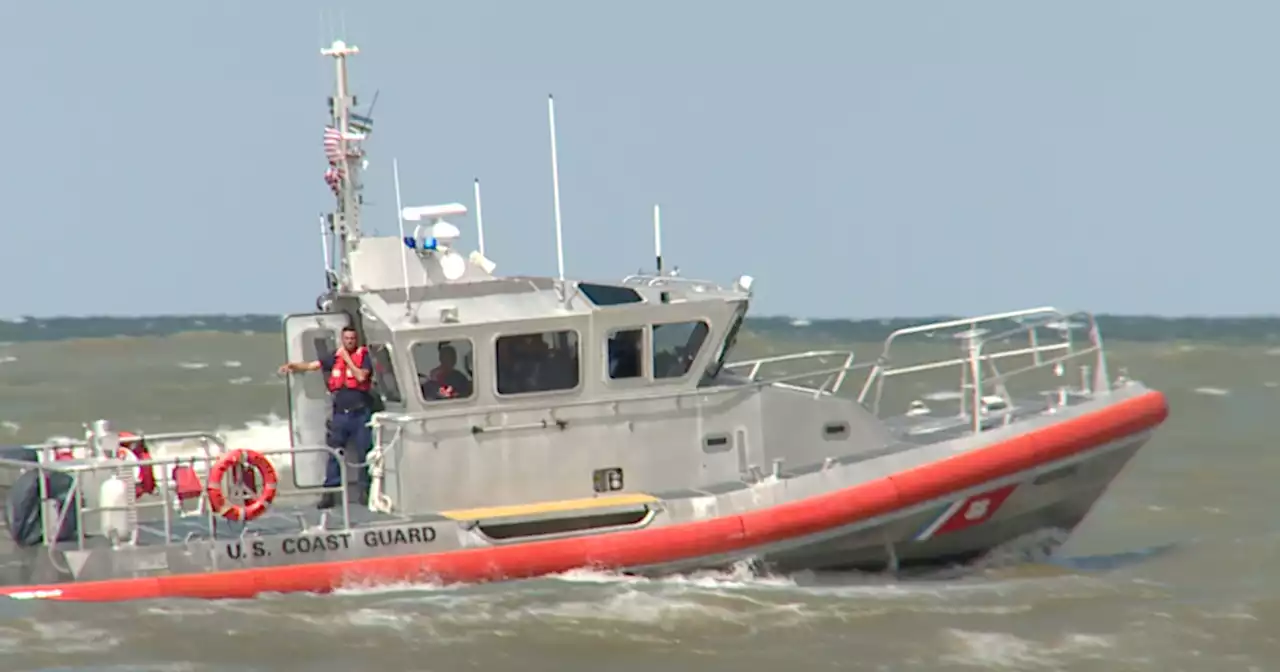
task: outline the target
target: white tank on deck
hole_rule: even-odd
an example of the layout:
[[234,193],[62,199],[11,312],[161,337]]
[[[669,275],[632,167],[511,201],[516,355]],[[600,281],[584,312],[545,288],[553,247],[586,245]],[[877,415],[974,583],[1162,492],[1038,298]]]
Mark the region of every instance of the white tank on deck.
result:
[[102,534],[109,537],[113,532],[121,539],[128,539],[132,533],[128,508],[130,504],[129,499],[131,485],[116,475],[112,475],[103,481],[99,489],[98,507],[102,509],[113,509],[100,511],[101,529]]

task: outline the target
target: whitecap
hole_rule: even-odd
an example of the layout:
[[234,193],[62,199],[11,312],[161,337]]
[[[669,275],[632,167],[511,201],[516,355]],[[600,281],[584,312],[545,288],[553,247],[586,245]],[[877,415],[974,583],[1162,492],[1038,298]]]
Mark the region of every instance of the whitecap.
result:
[[943,631],[944,636],[948,639],[952,652],[941,656],[942,662],[986,668],[1007,668],[1018,669],[1059,667],[1069,658],[1093,658],[1114,647],[1114,638],[1100,635],[1069,633],[1054,642],[1043,643],[1021,638],[1009,633],[972,631],[950,628]]
[[1193,390],[1194,393],[1208,396],[1226,396],[1230,394],[1229,390],[1223,388],[1209,387],[1206,386],[1202,387],[1198,387]]

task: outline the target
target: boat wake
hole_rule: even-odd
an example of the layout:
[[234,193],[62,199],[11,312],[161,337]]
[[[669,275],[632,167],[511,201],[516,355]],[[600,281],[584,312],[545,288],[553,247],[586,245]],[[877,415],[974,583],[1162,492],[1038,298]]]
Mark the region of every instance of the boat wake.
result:
[[[235,653],[214,645],[191,648],[211,632],[225,633],[246,650],[272,651],[282,638],[303,649],[338,636],[409,660],[429,652],[439,656],[451,650],[474,657],[477,643],[487,650],[514,642],[538,641],[555,650],[578,651],[582,646],[681,656],[692,647],[725,656],[741,655],[758,636],[804,638],[807,646],[821,646],[840,631],[897,627],[903,617],[924,626],[931,655],[958,665],[1008,664],[1016,668],[1029,660],[1062,662],[1099,653],[1111,645],[1086,633],[1067,634],[1065,640],[1045,643],[1015,636],[1018,622],[1056,604],[1116,599],[1118,595],[1141,600],[1144,587],[1097,572],[1159,554],[1149,550],[1053,562],[1062,569],[1053,575],[1016,572],[1002,576],[976,567],[965,577],[947,581],[904,581],[881,575],[781,576],[762,574],[748,562],[720,572],[707,571],[655,579],[584,569],[519,582],[444,586],[430,583],[348,586],[331,595],[273,594],[250,600],[168,600],[119,604],[11,603],[0,606],[0,652],[12,660],[58,653],[72,669],[100,669],[104,663],[127,662],[142,670],[138,651],[146,651],[146,662],[200,661],[204,664],[233,664]],[[828,633],[810,642],[804,633]],[[1071,571],[1072,564],[1091,571]]]

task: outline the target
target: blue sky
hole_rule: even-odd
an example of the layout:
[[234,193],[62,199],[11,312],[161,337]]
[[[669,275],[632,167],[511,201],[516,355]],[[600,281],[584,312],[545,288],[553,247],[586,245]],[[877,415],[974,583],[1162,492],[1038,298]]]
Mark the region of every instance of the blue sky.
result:
[[[50,1],[0,3],[0,24],[8,27],[5,161],[0,168],[8,210],[1,273],[11,290],[0,315],[303,311],[323,286],[316,215],[331,206],[320,143],[333,67],[317,50],[340,33],[361,48],[351,76],[364,101],[380,90],[367,181],[366,225],[385,233],[396,227],[390,161],[398,157],[407,205],[471,200],[471,179],[482,179],[488,252],[501,273],[555,274],[555,257],[545,96],[555,93],[567,274],[606,280],[652,265],[651,208],[662,203],[666,257],[686,274],[729,282],[743,272],[756,277],[756,314],[853,317],[992,311],[1043,304],[1110,312],[1165,314],[1275,313],[1276,193],[1280,114],[1277,2],[720,2],[362,2],[230,1],[75,3]],[[473,220],[457,222],[474,246]]]

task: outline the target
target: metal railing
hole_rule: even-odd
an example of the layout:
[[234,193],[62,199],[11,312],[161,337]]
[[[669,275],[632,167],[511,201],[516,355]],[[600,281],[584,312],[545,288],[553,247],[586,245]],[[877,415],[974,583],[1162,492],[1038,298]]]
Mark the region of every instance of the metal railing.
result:
[[[462,417],[498,413],[519,413],[545,411],[553,416],[557,410],[598,406],[616,406],[629,403],[657,401],[669,399],[678,400],[689,397],[708,397],[738,394],[762,387],[824,376],[835,377],[842,382],[844,373],[862,368],[870,368],[870,364],[851,366],[852,356],[848,351],[815,351],[794,355],[782,355],[775,358],[765,358],[759,362],[777,361],[835,355],[846,356],[846,365],[816,370],[782,374],[762,379],[747,379],[746,381],[676,390],[661,390],[648,393],[604,398],[551,400],[544,396],[527,403],[510,402],[471,406],[452,406],[447,409],[403,413],[383,412],[374,415],[372,421],[374,429],[385,425],[394,426]],[[819,395],[832,392],[821,387],[811,388],[791,385],[796,388]],[[726,369],[754,365],[758,360],[749,360],[724,365]],[[501,430],[504,426],[480,428],[486,431]]]
[[[1093,315],[1085,312],[1067,314],[1050,306],[947,321],[904,328],[894,332],[885,340],[882,351],[863,384],[857,400],[879,416],[886,383],[891,378],[957,367],[961,374],[961,414],[971,416],[973,432],[982,432],[983,401],[990,393],[1000,397],[1008,406],[1014,403],[1007,390],[1008,380],[1033,372],[1053,368],[1056,375],[1067,362],[1091,356],[1095,357],[1094,380],[1086,389],[1102,392],[1108,386],[1105,355],[1099,330]],[[933,336],[947,332],[963,341],[961,356],[897,367],[893,365],[893,346],[900,338],[916,335]],[[1024,334],[1028,345],[989,353],[989,344],[1005,342]],[[1088,346],[1078,346],[1072,337],[1075,320],[1084,320],[1080,326],[1087,328]],[[1030,364],[1008,371],[1000,371],[999,362],[1018,358],[1029,359]],[[1043,328],[1058,332],[1060,342],[1041,343],[1040,332]],[[1014,322],[1016,326],[992,333],[981,330],[1001,322]],[[992,372],[984,378],[984,366]]]
[[[664,390],[618,397],[553,400],[544,397],[524,403],[478,404],[406,413],[385,412],[376,414],[372,421],[378,446],[384,445],[382,428],[416,424],[427,429],[431,423],[471,416],[484,416],[496,413],[545,413],[548,419],[541,422],[473,427],[477,431],[487,432],[552,427],[559,423],[557,412],[565,409],[601,406],[616,408],[626,403],[665,400],[680,401],[687,397],[708,398],[736,394],[768,386],[776,386],[812,394],[816,397],[838,394],[851,371],[869,371],[856,400],[878,417],[886,381],[902,376],[953,367],[968,371],[961,393],[966,392],[973,409],[981,409],[984,388],[1003,385],[1009,378],[1096,353],[1098,380],[1094,387],[1105,384],[1105,360],[1096,324],[1090,313],[1068,314],[1051,307],[1042,307],[920,325],[897,330],[885,339],[880,356],[872,363],[855,363],[853,352],[846,350],[822,350],[762,357],[729,363],[722,368],[732,371],[747,369],[744,380],[677,390]],[[908,336],[982,327],[1015,320],[1017,326],[968,343],[969,351],[961,356],[898,367],[893,365],[893,344]],[[828,358],[842,358],[841,365],[762,377],[763,367],[774,364]],[[1084,318],[1089,331],[1090,345],[1082,350],[1072,342],[1070,328],[1062,329],[1054,324],[1070,325],[1071,320]],[[1025,333],[1029,341],[1028,347],[985,353],[986,344],[1000,341]],[[1031,366],[1000,373],[995,363],[1019,357],[1030,357]],[[700,281],[660,276],[629,276],[626,281],[634,283],[667,278],[697,285]],[[1060,332],[1060,342],[1041,343],[1039,331],[1047,328]],[[971,377],[974,369],[985,364],[994,371],[991,378]],[[815,387],[797,385],[793,381],[823,381]],[[394,441],[384,447],[388,453],[403,441]],[[975,413],[975,428],[980,424]]]
[[660,275],[643,273],[626,276],[622,281],[623,286],[672,287],[688,287],[705,291],[711,290],[716,291],[724,291],[724,288],[714,281],[698,279],[666,274]]
[[[750,371],[744,375],[753,383],[759,381],[760,372],[764,366],[790,362],[801,363],[815,359],[822,363],[827,358],[842,358],[843,362],[840,367],[799,372],[769,379],[769,383],[798,391],[811,392],[816,398],[826,394],[836,394],[841,389],[849,371],[870,367],[870,365],[854,367],[855,353],[850,350],[821,350],[770,356],[728,363],[722,369],[730,371],[750,367]],[[816,387],[789,384],[784,380],[810,379],[825,375],[821,384]]]
[[[174,515],[190,497],[181,498],[174,490],[172,474],[177,467],[202,465],[204,474],[210,473],[213,465],[224,454],[205,450],[204,454],[135,460],[109,459],[98,457],[65,461],[42,460],[37,462],[0,458],[0,469],[36,470],[40,498],[42,539],[54,561],[55,547],[71,512],[76,512],[76,548],[82,550],[86,547],[86,514],[101,514],[120,511],[129,516],[132,529],[130,539],[112,539],[112,544],[136,545],[143,527],[155,523],[153,518],[133,525],[140,512],[158,508],[165,544],[179,541],[174,532]],[[127,493],[125,506],[87,506],[84,501],[97,498],[83,492],[83,484],[87,479],[96,484],[98,480],[85,478],[88,473],[103,472],[118,474],[122,471],[131,472],[124,484]],[[347,465],[339,450],[327,447],[284,448],[254,451],[268,458],[274,455],[295,455],[301,453],[323,452],[338,459],[341,485],[333,487],[313,487],[294,490],[279,488],[273,501],[316,494],[344,492],[347,481]],[[203,529],[188,534],[180,541],[189,542],[195,535],[215,539],[219,514],[208,505],[208,483],[201,483],[195,511],[177,514],[181,518],[202,517],[205,523]],[[155,498],[138,499],[134,490],[140,470],[148,467],[157,472]],[[49,474],[64,474],[70,478],[70,488],[55,497],[49,490]],[[152,440],[174,440],[217,436],[205,433],[148,434]],[[350,528],[349,504],[345,496],[340,498],[343,531]],[[46,504],[51,501],[59,502],[58,515],[53,518]],[[68,442],[57,444],[41,444],[30,448],[67,447]],[[241,536],[252,529],[253,522],[242,523]],[[239,476],[232,470],[231,474],[238,482]],[[237,494],[232,487],[230,500]]]
[[[210,455],[210,446],[217,446],[219,454],[226,451],[226,443],[225,436],[219,433],[204,431],[187,431],[189,432],[145,433],[136,433],[127,439],[128,442],[142,442],[148,444],[197,440],[205,455]],[[92,447],[91,439],[79,439],[66,438],[22,446],[37,453],[41,460],[55,461],[57,451],[69,448],[74,449],[88,449]]]

